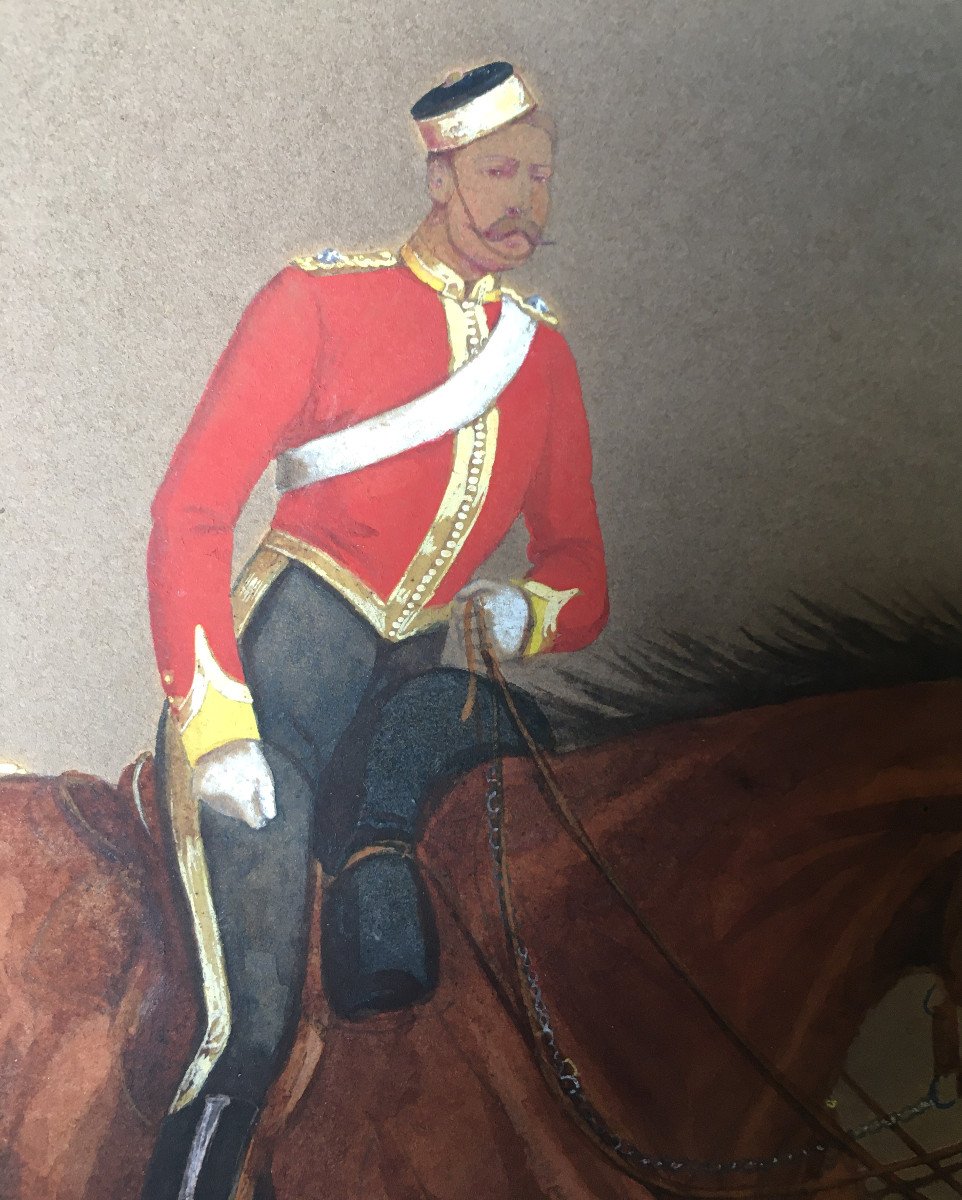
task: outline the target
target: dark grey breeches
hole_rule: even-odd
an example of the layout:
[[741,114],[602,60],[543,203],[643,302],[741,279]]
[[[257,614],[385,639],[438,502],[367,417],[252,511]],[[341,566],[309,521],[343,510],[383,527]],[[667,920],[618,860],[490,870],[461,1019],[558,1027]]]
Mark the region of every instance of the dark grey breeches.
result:
[[[467,685],[466,673],[438,667],[445,632],[427,632],[395,645],[384,640],[335,591],[298,564],[289,565],[256,609],[241,641],[241,656],[276,788],[277,816],[259,831],[203,807],[202,832],[224,948],[233,1012],[231,1039],[209,1080],[208,1089],[261,1104],[295,1031],[307,954],[307,902],[313,858],[320,857],[328,871],[336,869],[356,838],[400,837],[413,842],[425,817],[424,802],[445,781],[490,756],[491,748],[475,721],[460,721]],[[506,713],[501,714],[505,753],[520,753],[521,745]],[[478,692],[482,724],[488,729],[494,698],[489,688]],[[529,702],[526,713],[548,737],[539,715]],[[478,819],[483,820],[483,804],[479,796]]]

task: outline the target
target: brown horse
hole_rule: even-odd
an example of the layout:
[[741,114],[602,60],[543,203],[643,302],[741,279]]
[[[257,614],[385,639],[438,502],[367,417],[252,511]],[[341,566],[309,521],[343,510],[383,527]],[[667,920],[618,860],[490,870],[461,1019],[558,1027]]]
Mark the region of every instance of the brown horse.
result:
[[[504,831],[516,932],[531,953],[526,981],[506,940],[492,877],[483,771],[464,779],[440,801],[421,851],[439,913],[444,952],[442,986],[421,1009],[360,1024],[330,1022],[313,971],[300,1034],[242,1190],[281,1200],[599,1198],[639,1200],[655,1192],[695,1195],[799,1195],[819,1183],[854,1196],[863,1167],[820,1132],[791,1099],[825,1112],[848,1048],[871,1007],[909,970],[928,967],[962,1001],[962,682],[947,680],[818,696],[639,731],[561,756],[554,766],[573,809],[628,901],[621,900],[557,817],[525,760],[506,764]],[[13,1200],[120,1200],[136,1196],[152,1137],[197,1036],[198,1002],[147,765],[126,771],[117,789],[85,776],[11,778],[0,783],[0,1194]],[[789,1085],[789,1096],[764,1078],[738,1038]],[[529,1017],[534,988],[551,1031],[533,1037]],[[728,1035],[684,977],[686,972],[730,1027]],[[668,960],[644,932],[647,921],[668,946]],[[818,690],[813,676],[795,690]]]

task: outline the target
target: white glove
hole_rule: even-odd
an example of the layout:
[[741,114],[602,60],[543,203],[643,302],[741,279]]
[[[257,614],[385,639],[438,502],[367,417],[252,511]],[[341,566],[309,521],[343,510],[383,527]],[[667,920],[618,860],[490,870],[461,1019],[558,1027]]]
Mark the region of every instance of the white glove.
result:
[[522,651],[530,626],[531,615],[528,600],[523,590],[515,585],[484,580],[478,580],[466,586],[456,595],[453,618],[463,647],[464,640],[464,606],[469,600],[482,607],[486,629],[498,658],[505,659],[517,657]]
[[253,829],[262,829],[276,814],[275,788],[272,773],[259,741],[251,739],[238,739],[210,751],[199,758],[193,772],[192,789],[194,797],[222,815],[242,821]]

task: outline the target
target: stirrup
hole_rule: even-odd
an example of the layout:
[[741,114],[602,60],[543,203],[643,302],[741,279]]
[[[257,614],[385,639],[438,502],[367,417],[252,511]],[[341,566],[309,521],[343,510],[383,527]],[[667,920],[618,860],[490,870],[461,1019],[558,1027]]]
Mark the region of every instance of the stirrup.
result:
[[395,853],[413,860],[414,856],[414,848],[410,843],[395,839],[383,839],[363,846],[353,851],[341,866],[338,875],[350,869],[360,862],[370,857],[385,854]]

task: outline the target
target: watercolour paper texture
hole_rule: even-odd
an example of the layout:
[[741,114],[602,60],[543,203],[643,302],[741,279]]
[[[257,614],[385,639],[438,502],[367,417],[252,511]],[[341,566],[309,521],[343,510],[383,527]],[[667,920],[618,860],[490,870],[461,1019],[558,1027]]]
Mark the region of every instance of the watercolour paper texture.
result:
[[[956,1194],[950,1165],[925,1156],[957,1140],[962,906],[962,597],[959,590],[959,7],[939,0],[526,3],[188,4],[3,3],[3,484],[0,488],[0,1098],[0,1194],[18,1200],[231,1200],[777,1195],[831,1183],[830,1196]],[[910,1183],[885,1163],[922,1161]]]

